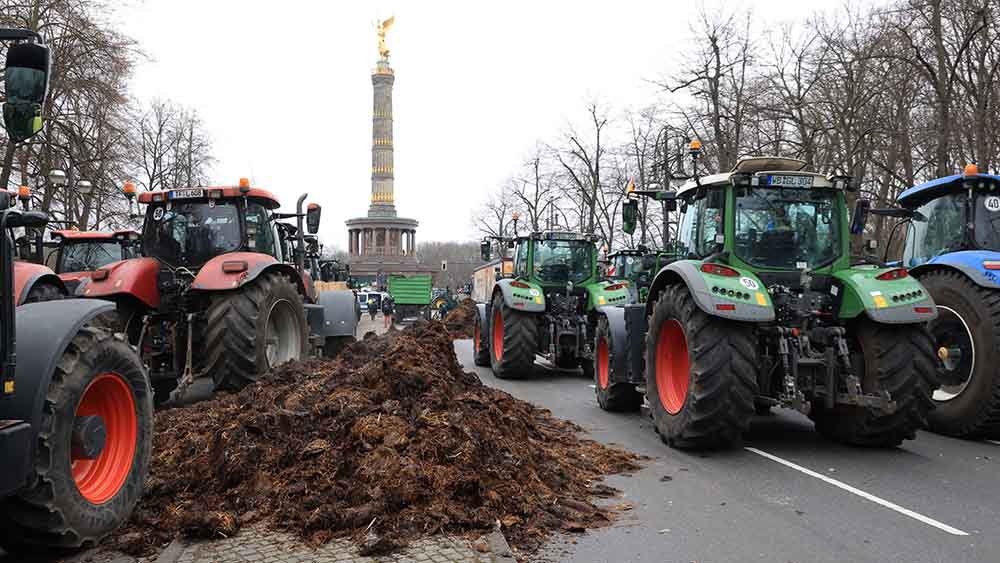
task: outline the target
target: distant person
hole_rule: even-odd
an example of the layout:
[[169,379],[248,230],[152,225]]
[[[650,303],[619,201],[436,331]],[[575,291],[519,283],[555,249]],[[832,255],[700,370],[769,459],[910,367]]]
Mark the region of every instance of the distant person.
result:
[[394,308],[394,299],[390,296],[385,296],[382,301],[382,310],[384,318],[384,327],[387,328],[393,324]]
[[378,311],[378,307],[374,297],[370,297],[368,303],[368,311],[370,315],[371,320],[374,321],[376,317]]

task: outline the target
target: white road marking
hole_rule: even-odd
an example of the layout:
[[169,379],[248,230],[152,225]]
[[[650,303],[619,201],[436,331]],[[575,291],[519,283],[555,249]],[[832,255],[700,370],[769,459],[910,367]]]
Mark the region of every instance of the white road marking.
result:
[[1000,446],[1000,441],[994,440],[988,440],[988,439],[984,441],[986,442],[995,445],[996,445]]
[[590,388],[593,389],[597,388],[595,384],[591,384],[587,386]]
[[909,517],[953,535],[962,536],[970,535],[965,532],[876,496],[829,477],[806,468],[771,454],[752,447],[744,447],[749,451],[832,485],[853,494]]

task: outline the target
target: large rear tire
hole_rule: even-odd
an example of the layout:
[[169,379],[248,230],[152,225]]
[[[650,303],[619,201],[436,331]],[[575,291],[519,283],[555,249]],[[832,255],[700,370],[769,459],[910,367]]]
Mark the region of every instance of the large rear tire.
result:
[[642,405],[643,397],[636,389],[635,385],[623,382],[611,383],[610,378],[610,370],[611,360],[616,352],[613,348],[607,319],[602,315],[598,321],[595,333],[594,357],[591,370],[595,385],[595,392],[599,406],[604,410],[624,412],[637,410]]
[[646,393],[656,430],[668,445],[679,448],[711,448],[728,447],[738,443],[749,426],[754,411],[753,400],[757,392],[757,363],[756,340],[752,326],[709,316],[698,308],[686,287],[673,284],[664,289],[654,307],[646,342]]
[[[32,462],[34,474],[30,487],[13,496],[0,500],[0,545],[11,551],[33,551],[47,549],[68,549],[95,544],[127,519],[141,496],[148,473],[152,448],[153,422],[152,392],[139,358],[121,336],[93,327],[85,327],[74,337],[58,363],[48,388],[41,419],[36,422],[39,433]],[[106,436],[103,448],[92,460],[73,446],[74,427],[79,417],[96,417],[101,420]]]
[[216,389],[238,390],[257,381],[258,377],[270,369],[288,361],[302,359],[308,355],[309,331],[301,296],[292,281],[280,273],[267,273],[237,291],[222,293],[214,297],[208,310],[205,348],[206,352],[206,372],[214,378]]
[[500,379],[510,379],[531,376],[538,344],[538,325],[533,315],[507,307],[504,303],[503,296],[498,293],[494,299],[492,309],[493,318],[491,325],[490,361],[493,373]]
[[938,306],[938,318],[929,324],[936,351],[945,350],[939,356],[941,387],[932,394],[936,408],[928,414],[929,430],[957,437],[1000,437],[1000,291],[979,287],[958,271],[935,271],[922,276],[920,280]]
[[475,365],[481,367],[488,367],[491,365],[490,360],[490,353],[487,340],[483,338],[482,329],[482,320],[477,312],[475,322],[473,340],[473,357]]
[[50,283],[41,283],[32,287],[25,299],[24,304],[64,299],[66,295],[57,285]]
[[819,401],[814,402],[810,415],[819,433],[833,440],[851,445],[873,447],[896,447],[905,439],[914,439],[917,430],[926,426],[928,413],[934,406],[931,395],[937,384],[935,372],[935,360],[930,333],[921,325],[882,325],[863,319],[856,328],[855,335],[861,349],[851,356],[865,394],[878,393],[881,388],[887,390],[898,407],[890,415],[859,406],[839,405],[827,410]]

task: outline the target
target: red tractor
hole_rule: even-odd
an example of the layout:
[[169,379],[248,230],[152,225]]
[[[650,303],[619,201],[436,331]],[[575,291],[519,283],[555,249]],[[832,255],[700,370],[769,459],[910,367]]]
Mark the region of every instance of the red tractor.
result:
[[139,239],[139,232],[130,230],[106,231],[55,230],[49,233],[54,242],[46,245],[50,250],[44,263],[50,266],[66,286],[70,293],[74,293],[81,284],[85,284],[91,276],[92,272],[105,265],[134,257],[134,249]]
[[[138,201],[147,205],[141,239],[141,256],[97,268],[81,295],[115,301],[124,331],[139,349],[148,367],[157,402],[181,401],[190,385],[196,381],[213,389],[237,390],[254,381],[270,368],[305,356],[331,342],[353,336],[356,325],[353,301],[334,295],[317,296],[304,264],[305,254],[303,219],[307,220],[310,233],[317,232],[320,216],[320,206],[312,205],[303,213],[301,196],[296,214],[278,214],[279,201],[268,191],[251,187],[245,178],[236,186],[188,188],[142,193]],[[282,244],[275,222],[291,218],[297,219],[297,244],[292,257],[285,256],[289,245]]]
[[[152,392],[142,362],[123,337],[94,326],[94,319],[114,306],[106,302],[84,299],[18,304],[23,301],[25,282],[16,284],[13,231],[19,228],[40,230],[48,221],[44,213],[13,209],[13,196],[0,189],[0,547],[11,552],[33,553],[46,548],[73,548],[94,544],[126,520],[142,494],[151,456],[153,415]],[[8,177],[15,145],[38,131],[49,67],[48,52],[33,31],[0,29],[0,41],[14,42],[7,51],[4,121],[10,139],[1,177]]]

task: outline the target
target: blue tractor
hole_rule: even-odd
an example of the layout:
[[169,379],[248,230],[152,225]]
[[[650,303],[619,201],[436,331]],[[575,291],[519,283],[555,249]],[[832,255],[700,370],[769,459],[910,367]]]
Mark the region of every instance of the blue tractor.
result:
[[941,387],[932,395],[937,407],[928,416],[930,429],[939,433],[960,437],[987,437],[1000,435],[1000,176],[979,173],[976,165],[968,165],[962,174],[940,178],[906,189],[897,200],[908,220],[904,222],[906,234],[902,263],[927,289],[937,306],[939,315],[930,325],[940,363],[939,372]]

